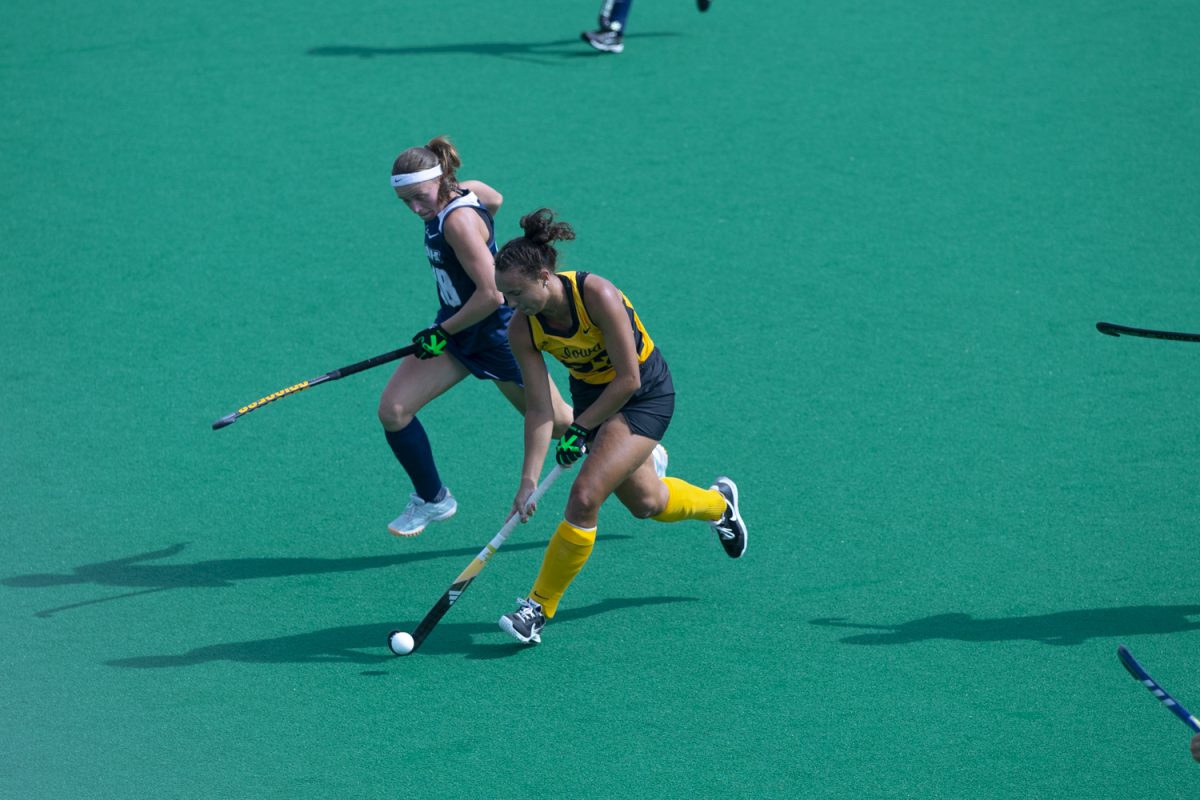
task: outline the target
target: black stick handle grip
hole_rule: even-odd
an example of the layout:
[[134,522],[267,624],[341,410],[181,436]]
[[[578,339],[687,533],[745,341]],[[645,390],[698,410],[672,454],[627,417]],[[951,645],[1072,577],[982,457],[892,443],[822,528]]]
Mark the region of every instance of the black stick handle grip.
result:
[[332,380],[347,376],[414,354],[420,347],[414,343],[400,349],[386,353],[346,366],[342,367],[327,374],[328,379]]

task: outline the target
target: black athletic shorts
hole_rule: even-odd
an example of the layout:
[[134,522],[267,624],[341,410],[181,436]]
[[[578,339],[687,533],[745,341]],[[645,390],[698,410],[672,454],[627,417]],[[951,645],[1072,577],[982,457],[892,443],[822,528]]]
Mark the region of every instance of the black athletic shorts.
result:
[[[669,368],[657,346],[640,368],[641,386],[619,411],[626,421],[633,433],[659,441],[663,438],[673,416],[675,393]],[[574,413],[576,417],[593,404],[608,384],[589,384],[572,377],[569,382]]]

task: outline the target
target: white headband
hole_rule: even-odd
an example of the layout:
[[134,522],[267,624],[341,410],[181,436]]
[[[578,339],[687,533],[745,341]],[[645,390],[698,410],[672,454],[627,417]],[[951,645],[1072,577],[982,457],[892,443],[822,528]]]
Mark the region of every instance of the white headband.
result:
[[416,172],[396,175],[391,175],[391,184],[394,188],[398,188],[423,182],[435,178],[440,177],[443,173],[440,165],[428,169]]

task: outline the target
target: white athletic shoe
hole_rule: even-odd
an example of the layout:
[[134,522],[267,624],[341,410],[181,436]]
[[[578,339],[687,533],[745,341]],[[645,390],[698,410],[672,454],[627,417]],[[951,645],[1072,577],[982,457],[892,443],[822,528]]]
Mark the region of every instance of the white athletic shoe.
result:
[[547,621],[541,605],[528,598],[518,598],[518,609],[513,613],[502,616],[499,620],[499,627],[523,644],[537,644],[541,642],[540,634]]
[[668,464],[668,454],[664,447],[660,444],[656,444],[652,454],[653,463],[656,474],[661,479],[666,477]]
[[457,502],[447,487],[443,500],[436,502],[427,502],[414,492],[411,496],[410,500],[403,513],[388,526],[389,533],[397,536],[408,537],[419,535],[429,523],[449,519],[457,512]]
[[623,52],[623,36],[621,32],[610,28],[598,30],[594,32],[586,31],[581,33],[581,38],[595,49],[602,52],[617,53]]

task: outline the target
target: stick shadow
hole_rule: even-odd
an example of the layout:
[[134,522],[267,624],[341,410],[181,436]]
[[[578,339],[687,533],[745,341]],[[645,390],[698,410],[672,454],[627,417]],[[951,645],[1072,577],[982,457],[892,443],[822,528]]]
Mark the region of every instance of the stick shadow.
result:
[[1066,646],[1083,644],[1090,639],[1141,635],[1178,633],[1200,629],[1200,622],[1188,618],[1200,615],[1200,605],[1174,605],[1170,606],[1136,606],[1077,610],[1030,616],[987,619],[975,619],[966,613],[948,613],[896,624],[871,624],[847,622],[844,618],[823,618],[810,620],[810,624],[845,629],[863,629],[873,631],[840,639],[841,643],[859,645],[901,645],[937,639],[945,639],[969,642],[1034,641],[1050,645]]
[[[479,546],[450,549],[347,558],[323,558],[293,557],[219,559],[180,564],[152,564],[142,563],[178,556],[186,547],[187,543],[178,543],[163,549],[112,560],[75,567],[70,573],[18,575],[0,580],[0,584],[18,588],[39,588],[77,584],[140,589],[135,592],[89,600],[36,612],[35,616],[47,617],[64,610],[160,591],[190,588],[229,588],[241,581],[305,575],[341,573],[402,566],[425,561],[454,557],[468,559],[480,552]],[[546,540],[512,543],[505,548],[506,552],[545,548]],[[628,535],[607,534],[597,537],[602,540],[629,539]]]
[[[354,57],[364,59],[379,57],[452,55],[467,54],[481,55],[543,63],[549,63],[544,58],[567,59],[587,58],[605,55],[591,48],[578,37],[544,42],[501,42],[453,43],[434,45],[418,45],[395,47],[380,47],[349,45],[330,45],[310,48],[306,55],[322,57]],[[627,35],[627,39],[678,37],[680,34],[673,32],[649,32]]]
[[[141,656],[104,662],[109,666],[129,668],[160,668],[193,666],[215,661],[227,661],[264,664],[307,664],[338,663],[377,666],[398,660],[388,649],[386,641],[389,632],[399,627],[393,620],[333,628],[284,637],[211,645],[194,649],[180,655]],[[513,656],[526,647],[511,640],[501,643],[476,643],[475,638],[486,634],[507,639],[494,623],[443,623],[435,629],[414,657],[462,654],[469,659],[493,659]],[[553,622],[555,626],[629,608],[681,602],[696,602],[696,597],[658,597],[609,599],[587,606],[562,611]]]

